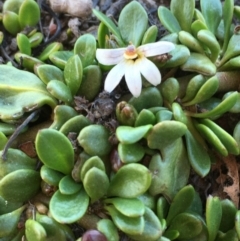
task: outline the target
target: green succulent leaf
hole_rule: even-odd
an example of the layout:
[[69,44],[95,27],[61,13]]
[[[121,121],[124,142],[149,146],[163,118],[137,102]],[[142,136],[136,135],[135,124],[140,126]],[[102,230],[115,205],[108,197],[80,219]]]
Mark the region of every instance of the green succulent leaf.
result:
[[231,241],[229,240],[233,241],[237,241],[240,239],[238,239],[236,231],[233,229],[231,230],[230,230],[225,233],[218,233],[217,238],[218,241]]
[[169,9],[164,6],[160,6],[158,9],[158,16],[160,20],[163,25],[169,32],[173,33],[177,33],[182,30],[181,29],[181,28],[178,21],[171,11]]
[[175,44],[175,49],[173,49],[170,53],[172,57],[164,63],[163,67],[166,68],[171,68],[183,65],[186,62],[190,55],[190,51],[189,50],[186,46],[178,44],[176,46]]
[[16,231],[19,220],[22,213],[26,207],[24,206],[21,207],[11,212],[6,214],[0,215],[0,228],[1,226],[0,233],[0,238],[3,240],[5,240],[1,238],[7,238],[5,237],[9,236]]
[[182,99],[183,102],[188,102],[192,100],[196,95],[201,87],[203,86],[206,81],[206,77],[201,74],[197,75],[194,76],[194,77],[190,79],[187,85],[185,96]]
[[179,191],[174,197],[170,206],[166,220],[168,224],[169,225],[174,218],[175,217],[179,214],[185,212],[190,206],[194,199],[195,191],[192,185],[188,185],[179,190]]
[[71,51],[58,51],[51,53],[49,56],[49,58],[54,65],[59,68],[63,70],[64,69],[67,62],[69,58],[73,56],[75,54]]
[[180,26],[181,26],[182,30],[184,30],[188,32],[191,32],[191,25],[194,13],[195,5],[195,1],[193,0],[183,1],[185,0],[172,0],[170,4],[170,9],[171,11],[178,21]]
[[138,98],[132,97],[128,102],[128,104],[133,105],[133,106],[136,110],[138,113],[143,109],[147,109],[153,107],[159,107],[163,105],[163,99],[159,90],[155,87],[147,87],[142,90],[141,94]]
[[187,149],[189,161],[196,173],[203,177],[207,175],[210,169],[211,163],[210,158],[207,152],[201,144],[197,141],[189,130],[188,130],[185,135],[185,137]]
[[54,108],[54,117],[52,125],[49,127],[56,130],[59,130],[63,125],[66,122],[72,118],[76,116],[77,116],[77,112],[71,107],[66,105],[59,105]]
[[102,160],[97,156],[94,156],[88,159],[84,162],[82,167],[80,171],[80,176],[81,180],[83,180],[86,174],[91,168],[95,167],[103,171],[104,173],[105,171],[105,166]]
[[64,176],[64,174],[48,167],[45,165],[43,165],[40,170],[40,174],[43,181],[49,184],[49,185],[58,186],[58,185],[60,181]]
[[67,137],[60,132],[56,130],[52,129],[43,129],[38,132],[36,139],[36,149],[39,157],[42,162],[48,167],[65,174],[70,174],[72,170],[74,163],[74,152],[71,143]]
[[201,0],[200,2],[202,15],[203,15],[207,25],[210,31],[214,34],[215,34],[220,23],[222,16],[222,5],[220,0],[214,0],[210,2],[211,1],[205,0]]
[[47,64],[42,64],[44,65],[39,65],[35,67],[35,71],[39,77],[42,81],[43,83],[47,84],[52,80],[57,80],[63,82],[64,82],[64,80],[63,71],[57,67],[53,65]]
[[180,86],[178,80],[172,77],[170,78],[169,78],[165,81],[160,86],[161,93],[164,99],[165,100],[170,104],[177,98],[179,91]]
[[26,232],[26,237],[28,240],[45,241],[47,237],[47,235],[46,231],[42,225],[38,222],[34,220],[28,219],[25,224]]
[[49,204],[50,210],[52,215],[55,220],[61,223],[71,223],[75,222],[80,219],[84,215],[87,210],[89,202],[89,198],[83,188],[82,190],[81,188],[80,192],[74,193],[76,194],[68,195],[62,194],[59,190],[55,192],[50,201],[50,206]]
[[135,122],[135,127],[137,127],[147,125],[149,124],[154,125],[156,122],[156,118],[154,114],[149,110],[147,109],[143,109],[138,115]]
[[41,65],[44,64],[42,61],[37,58],[31,56],[18,52],[14,55],[15,60],[25,68],[31,71],[32,72],[34,71],[34,67],[37,65]]
[[[12,172],[2,178],[0,182],[0,196],[9,202],[25,202],[36,194],[40,187],[41,178],[40,177],[39,172],[35,171],[36,170],[25,169],[21,169]],[[27,185],[25,184],[28,183]]]
[[[217,197],[210,196],[207,198],[206,209],[206,223],[208,231],[209,236],[208,240],[210,241],[214,241],[217,235],[221,221],[222,217],[222,208],[220,199]],[[224,216],[223,218],[225,218]]]
[[146,136],[149,131],[152,127],[152,125],[145,125],[143,126],[135,127],[123,126],[119,126],[116,131],[116,135],[119,141],[123,144],[132,144],[137,142],[141,139]]
[[73,132],[78,133],[85,127],[91,124],[90,120],[84,116],[82,115],[79,115],[75,116],[66,121],[62,126],[59,131],[63,133],[63,134],[67,136],[70,132]]
[[83,76],[81,84],[77,94],[81,96],[84,96],[87,100],[91,101],[99,94],[101,86],[102,86],[102,73],[100,67],[95,65],[92,65],[85,67],[83,71]]
[[108,196],[117,196],[125,198],[134,198],[146,192],[150,186],[151,184],[151,175],[148,169],[144,166],[140,164],[135,163],[131,163],[123,166],[119,169],[115,176],[111,180],[108,192]]
[[215,75],[207,80],[200,88],[193,99],[191,101],[187,102],[184,103],[184,106],[188,106],[196,104],[204,101],[208,99],[214,95],[218,89],[219,85],[219,81],[217,76]]
[[101,219],[97,224],[97,229],[106,236],[107,240],[110,241],[114,241],[119,240],[119,236],[118,231],[116,227],[113,222],[109,219]]
[[140,161],[143,157],[145,153],[144,149],[143,148],[140,144],[136,143],[130,144],[125,144],[119,143],[118,146],[118,153],[120,158],[123,163],[131,163]]
[[107,26],[102,22],[101,21],[98,27],[98,34],[97,38],[98,40],[98,44],[99,48],[106,48],[106,41],[109,40],[110,40],[109,37],[109,30]]
[[181,240],[190,240],[195,237],[199,235],[201,233],[203,226],[201,219],[200,219],[196,216],[194,214],[188,213],[180,213],[173,219],[168,229],[169,231],[173,230],[177,230],[179,233],[178,239]]
[[235,227],[237,234],[237,235],[240,240],[240,211],[239,209],[236,213],[235,218]]
[[38,59],[42,61],[45,61],[50,58],[48,57],[55,52],[56,52],[63,49],[63,47],[62,43],[58,42],[53,42],[48,45],[46,47],[41,53],[38,57]]
[[180,189],[186,185],[189,176],[190,168],[185,148],[184,147],[183,142],[181,138],[176,140],[176,141],[162,149],[161,150],[162,157],[158,154],[154,155],[151,160],[149,165],[149,169],[152,174],[152,180],[151,185],[149,189],[149,193],[154,196],[158,194],[164,195],[168,200],[173,198]]
[[144,228],[142,233],[137,235],[128,235],[131,237],[135,240],[142,241],[146,241],[146,240],[150,241],[154,241],[159,239],[161,237],[163,230],[162,226],[159,220],[155,214],[150,208],[146,207],[145,206],[144,221]]
[[0,118],[3,120],[13,121],[21,117],[25,112],[29,112],[46,104],[52,107],[56,105],[55,99],[50,96],[45,87],[45,86],[37,76],[27,71],[19,70],[14,67],[6,65],[0,65],[0,73],[1,71],[0,80],[0,94],[1,98],[0,103]]
[[64,69],[64,75],[65,81],[68,87],[70,88],[72,95],[75,95],[80,87],[82,81],[83,71],[83,66],[80,58],[79,55],[75,54],[75,55],[69,58]]
[[12,11],[5,11],[3,14],[2,20],[4,27],[7,31],[13,35],[15,35],[21,31],[21,27],[19,22],[19,18],[18,14]]
[[77,54],[80,58],[82,63],[82,67],[84,68],[92,64],[93,64],[95,58],[96,50],[96,40],[94,36],[90,34],[84,34],[78,38],[74,45],[74,54]]
[[225,200],[221,200],[222,212],[222,217],[221,222],[219,228],[219,230],[225,233],[229,230],[233,229],[235,225],[235,216],[237,212],[237,209],[233,202],[228,199],[223,199]]
[[156,42],[158,31],[158,29],[156,25],[153,25],[149,27],[145,33],[143,37],[141,45],[147,44],[148,43],[152,43]]
[[[6,157],[8,158],[5,160],[4,161],[1,157],[0,160],[0,180],[5,176],[10,173],[17,170],[24,169],[35,170],[36,168],[37,163],[36,159],[32,158],[31,158],[28,156],[23,152],[21,150],[9,148]],[[2,155],[2,150],[0,153],[0,158]]]
[[19,9],[24,0],[6,0],[5,2],[4,0],[3,8],[3,12],[10,11],[14,11],[12,12],[18,13],[19,11]]
[[46,231],[47,235],[47,239],[53,240],[57,240],[62,241],[67,240],[65,239],[74,240],[75,239],[72,231],[68,225],[60,223],[54,220],[53,218],[46,215],[42,215],[38,213],[36,213],[36,221],[43,226],[43,227]]
[[117,198],[111,198],[107,199],[104,201],[107,205],[111,204],[120,212],[124,215],[128,217],[139,217],[143,215],[145,211],[145,207],[143,203],[143,202],[138,199],[134,198],[121,198],[115,197]]
[[207,56],[203,55],[199,53],[191,53],[190,57],[187,60],[182,66],[181,64],[181,69],[185,71],[196,72],[207,76],[211,76],[215,74],[216,72],[216,67]]
[[236,102],[238,97],[238,93],[239,92],[235,91],[232,93],[226,98],[218,105],[214,108],[212,110],[201,113],[190,113],[189,111],[189,115],[193,117],[200,118],[213,118],[217,116],[219,116],[223,114],[232,108]]
[[47,85],[47,90],[48,90],[50,94],[60,101],[62,101],[69,105],[71,105],[73,102],[73,97],[71,92],[68,86],[67,86],[62,82],[58,80],[51,80]]
[[190,49],[191,51],[199,53],[204,55],[205,53],[203,48],[201,44],[198,39],[196,39],[193,35],[186,31],[183,30],[179,32],[178,37],[179,35],[179,40],[181,43],[182,44]]
[[186,125],[180,122],[171,120],[170,121],[166,120],[167,121],[160,122],[153,126],[153,127],[149,132],[147,135],[147,139],[148,145],[151,149],[158,149],[160,150],[165,147],[172,144],[174,141],[182,136],[186,133],[187,129]]
[[118,43],[120,46],[124,46],[124,42],[123,41],[119,30],[113,21],[101,12],[95,9],[92,10],[95,16],[108,27],[110,31],[114,34],[117,39],[116,39]]
[[41,32],[36,32],[36,33],[30,36],[29,35],[29,40],[31,48],[35,48],[39,46],[42,41],[44,36],[43,35]]
[[103,126],[101,125],[94,124],[85,127],[81,130],[77,138],[79,144],[83,147],[84,151],[90,155],[94,156],[96,155],[101,156],[109,154],[111,150],[111,144],[108,139],[110,135],[109,131]]
[[229,41],[225,52],[219,64],[219,66],[222,66],[225,62],[234,57],[238,56],[240,53],[240,34],[239,36],[236,32],[236,34],[233,34]]
[[76,183],[72,177],[70,176],[72,175],[68,175],[66,176],[65,176],[60,180],[59,185],[59,191],[63,194],[67,195],[71,195],[76,193],[80,191],[82,187],[82,184],[78,183]]
[[[2,129],[0,132],[0,150],[3,150],[5,146],[8,141],[8,138],[4,135],[6,134],[2,132]],[[1,130],[1,126],[0,128]]]
[[83,181],[83,185],[86,192],[91,199],[91,202],[94,202],[103,197],[107,193],[109,186],[109,181],[108,177],[105,172],[100,169],[96,167],[93,167],[89,170],[88,170],[84,177]]
[[35,26],[38,22],[40,19],[40,10],[39,6],[36,1],[32,0],[24,0],[19,9],[19,21],[22,28],[23,28],[27,26]]
[[139,46],[141,42],[145,32],[147,29],[148,21],[148,17],[146,12],[144,9],[141,4],[136,1],[132,1],[124,7],[120,14],[118,22],[118,25],[120,33],[126,45],[130,44],[131,43],[136,46]]
[[134,235],[141,234],[143,234],[142,233],[144,229],[144,219],[142,216],[138,217],[131,217],[131,218],[124,215],[112,206],[106,206],[105,208],[109,213],[114,223],[119,229],[125,233]]
[[22,33],[18,33],[16,38],[18,47],[21,53],[28,54],[26,55],[31,55],[31,47],[29,39],[26,35]]

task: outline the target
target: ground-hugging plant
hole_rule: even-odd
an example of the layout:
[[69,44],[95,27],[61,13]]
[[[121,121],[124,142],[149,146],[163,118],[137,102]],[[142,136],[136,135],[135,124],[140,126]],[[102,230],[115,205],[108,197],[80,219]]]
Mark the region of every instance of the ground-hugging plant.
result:
[[[211,196],[207,197],[205,208],[199,195],[188,182],[191,168],[202,178],[209,173],[211,165],[212,148],[222,156],[239,155],[239,126],[235,128],[234,138],[218,125],[214,121],[228,111],[239,113],[239,95],[237,85],[239,56],[237,27],[233,33],[232,23],[233,13],[239,14],[239,7],[233,5],[233,1],[226,0],[222,6],[220,1],[200,1],[201,9],[195,9],[195,0],[179,1],[171,0],[170,11],[165,7],[159,7],[158,12],[160,20],[170,33],[157,42],[157,26],[148,26],[147,13],[139,3],[134,1],[125,6],[120,14],[117,25],[98,10],[92,10],[101,22],[99,26],[97,40],[90,34],[82,35],[76,42],[72,51],[63,50],[63,44],[55,42],[48,45],[38,57],[31,56],[31,45],[27,44],[32,35],[24,36],[19,33],[17,39],[20,52],[14,56],[27,70],[18,70],[14,67],[5,65],[0,66],[4,74],[0,79],[0,91],[2,88],[1,105],[6,108],[6,102],[12,105],[11,109],[1,108],[0,113],[1,122],[0,143],[1,150],[0,171],[0,240],[22,240],[23,235],[26,240],[100,240],[115,241],[125,239],[141,241],[167,241],[171,240],[194,241],[236,241],[240,239],[240,213],[231,200],[224,200]],[[52,108],[53,119],[47,128],[39,130],[34,141],[38,158],[41,163],[40,168],[36,158],[31,158],[18,149],[4,147],[8,140],[8,136],[14,132],[14,124],[32,112],[41,108],[46,104]],[[124,75],[131,94],[122,94],[121,99],[116,98],[117,94],[102,92],[102,73],[110,70],[104,88],[109,92],[116,86]],[[78,237],[74,236],[72,224],[76,223],[85,231]],[[161,75],[156,66],[167,76],[160,85]],[[225,94],[222,99],[216,98],[218,92]],[[34,80],[33,87],[26,83]],[[125,62],[120,67],[116,69],[117,64]],[[118,73],[117,79],[112,78]],[[33,2],[28,0],[18,2]]]

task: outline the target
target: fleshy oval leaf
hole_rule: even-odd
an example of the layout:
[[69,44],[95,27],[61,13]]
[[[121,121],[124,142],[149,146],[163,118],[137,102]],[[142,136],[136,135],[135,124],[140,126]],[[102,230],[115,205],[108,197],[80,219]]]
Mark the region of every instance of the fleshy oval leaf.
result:
[[82,63],[82,67],[84,68],[92,64],[93,64],[95,58],[96,50],[96,40],[94,36],[90,34],[84,34],[78,38],[74,45],[74,54],[77,54],[80,58]]
[[81,218],[85,213],[87,210],[89,202],[89,198],[83,188],[81,191],[71,195],[66,195],[62,194],[59,190],[55,192],[50,201],[50,206],[49,204],[50,210],[52,215],[55,220],[61,223],[71,223],[75,222]]
[[103,126],[101,125],[94,124],[85,127],[81,130],[77,138],[79,144],[83,147],[84,151],[90,155],[94,156],[96,155],[101,156],[109,154],[111,150],[111,144],[108,139],[110,135],[109,131]]
[[105,172],[100,169],[96,168],[97,167],[92,167],[85,175],[83,181],[83,185],[86,192],[91,199],[91,202],[94,202],[101,198],[106,194],[109,187],[109,181],[108,177]]
[[72,170],[74,163],[74,151],[72,146],[69,140],[65,135],[58,131],[53,129],[43,129],[38,132],[36,139],[36,149],[39,157],[42,162],[48,167],[65,174],[70,174]]
[[171,11],[169,9],[164,6],[160,6],[158,9],[158,16],[161,22],[168,31],[172,33],[177,33],[182,30],[181,29],[181,28],[178,21]]
[[80,87],[82,80],[83,72],[83,68],[81,60],[79,56],[80,55],[75,54],[75,55],[69,58],[64,69],[64,75],[65,81],[68,87],[70,88],[72,95],[75,95]]
[[147,29],[148,21],[148,17],[146,12],[142,5],[136,1],[132,1],[123,8],[120,14],[118,22],[119,31],[120,31],[122,38],[126,44],[129,44],[130,42],[136,46],[139,46],[142,40],[144,34]]
[[131,237],[135,240],[142,241],[146,241],[146,240],[150,241],[154,241],[159,239],[161,237],[163,230],[162,226],[159,220],[155,214],[150,208],[146,207],[145,206],[144,221],[144,227],[143,232],[139,235],[128,235]]
[[123,163],[131,163],[140,161],[143,157],[145,153],[144,149],[141,145],[137,143],[129,144],[125,144],[119,143],[118,146],[118,153],[120,158]]
[[9,201],[16,202],[25,202],[36,194],[40,187],[40,183],[41,179],[39,174],[40,173],[34,170],[21,169],[12,172],[7,175],[3,178],[1,179],[0,184],[0,196],[4,198],[6,201],[11,202]]
[[47,235],[46,231],[42,225],[38,222],[34,220],[30,219],[28,219],[25,224],[25,230],[26,237],[28,240],[45,241],[47,237]]
[[179,234],[178,238],[181,240],[189,240],[196,237],[201,233],[203,226],[201,219],[194,215],[195,214],[187,213],[181,213],[174,218],[171,223],[168,230],[176,230],[180,233]]
[[63,194],[67,195],[71,195],[76,193],[80,191],[82,187],[82,184],[78,183],[76,183],[72,177],[70,176],[72,175],[68,175],[66,176],[65,176],[60,180],[59,185],[59,191]]
[[111,181],[110,184],[108,192],[108,196],[116,196],[128,198],[134,198],[146,192],[150,186],[151,184],[151,175],[148,169],[144,166],[140,164],[132,163],[121,167]]
[[47,84],[52,80],[58,80],[62,82],[64,82],[64,80],[63,71],[57,67],[53,65],[47,64],[43,64],[35,67],[35,72],[43,82],[43,83]]
[[106,204],[110,204],[114,205],[115,208],[124,215],[128,217],[138,217],[143,215],[145,211],[145,207],[143,203],[138,199],[134,198],[121,198],[115,197],[117,198],[111,198],[107,199],[104,201]]
[[152,125],[147,125],[143,126],[135,127],[123,126],[119,126],[116,131],[116,135],[119,141],[124,144],[132,144],[137,142],[144,137],[145,137],[152,127]]
[[98,156],[94,156],[92,157],[91,157],[85,161],[82,167],[80,172],[80,176],[81,180],[83,180],[86,174],[91,168],[95,167],[103,171],[104,173],[105,171],[105,167],[103,162]]
[[49,184],[49,185],[58,186],[58,185],[60,181],[64,176],[63,173],[57,171],[48,167],[45,165],[43,165],[40,170],[40,174],[43,181]]
[[147,136],[148,146],[153,149],[160,149],[170,144],[180,137],[184,135],[186,133],[187,129],[186,125],[180,122],[176,121],[171,121],[165,120],[167,121],[160,122],[155,125],[150,131]]
[[[16,231],[19,220],[21,215],[25,208],[25,206],[23,206],[11,212],[4,214],[0,215],[0,228],[1,226],[0,233],[0,237],[3,241],[5,236],[5,239],[8,235],[9,236]],[[8,240],[10,240],[9,238]]]
[[195,5],[195,1],[193,0],[184,1],[186,0],[172,0],[170,4],[170,9],[171,11],[178,21],[183,31],[184,30],[190,32],[191,32],[191,25],[194,13]]
[[24,0],[19,9],[19,21],[22,28],[23,28],[27,26],[34,26],[37,24],[40,19],[40,10],[39,6],[36,1],[32,0]]
[[144,228],[144,219],[141,215],[141,217],[131,217],[131,218],[124,215],[112,206],[107,206],[106,209],[109,213],[115,225],[122,231],[128,234],[137,235],[137,234],[141,234]]
[[181,67],[181,69],[185,71],[196,72],[207,76],[211,76],[215,74],[216,72],[216,67],[211,61],[208,57],[199,53],[191,53],[190,57],[187,60]]
[[53,108],[56,104],[56,100],[50,96],[45,87],[45,86],[37,76],[29,72],[23,70],[19,70],[14,67],[6,65],[0,65],[0,73],[1,71],[0,80],[0,94],[2,97],[0,101],[0,118],[3,120],[13,121],[21,117],[26,112],[28,112],[38,108],[45,104],[49,105]]
[[107,240],[110,241],[114,241],[119,240],[119,236],[117,228],[114,224],[110,219],[101,219],[97,224],[97,229],[106,236]]

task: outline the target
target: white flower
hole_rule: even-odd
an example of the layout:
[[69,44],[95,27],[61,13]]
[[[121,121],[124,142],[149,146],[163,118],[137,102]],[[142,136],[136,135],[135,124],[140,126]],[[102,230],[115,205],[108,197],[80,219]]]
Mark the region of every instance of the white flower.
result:
[[141,73],[149,83],[155,86],[161,83],[161,76],[160,72],[153,62],[152,62],[145,57],[149,57],[163,54],[169,52],[175,48],[175,45],[169,42],[165,41],[159,41],[159,42],[147,44],[137,47],[131,44],[125,48],[111,49],[97,49],[96,53],[96,57],[99,62],[104,65],[116,65],[111,69],[106,78],[105,83],[104,89],[110,93],[119,83],[124,75],[128,87],[130,91],[134,97],[138,97],[141,94],[142,84]]

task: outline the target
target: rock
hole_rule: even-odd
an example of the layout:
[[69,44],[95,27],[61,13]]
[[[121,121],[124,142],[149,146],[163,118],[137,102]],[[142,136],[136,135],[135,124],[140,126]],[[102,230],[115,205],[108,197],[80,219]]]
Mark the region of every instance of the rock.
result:
[[68,14],[72,16],[82,18],[86,18],[91,14],[92,10],[92,0],[49,0],[50,6],[53,11],[59,13],[63,13]]

